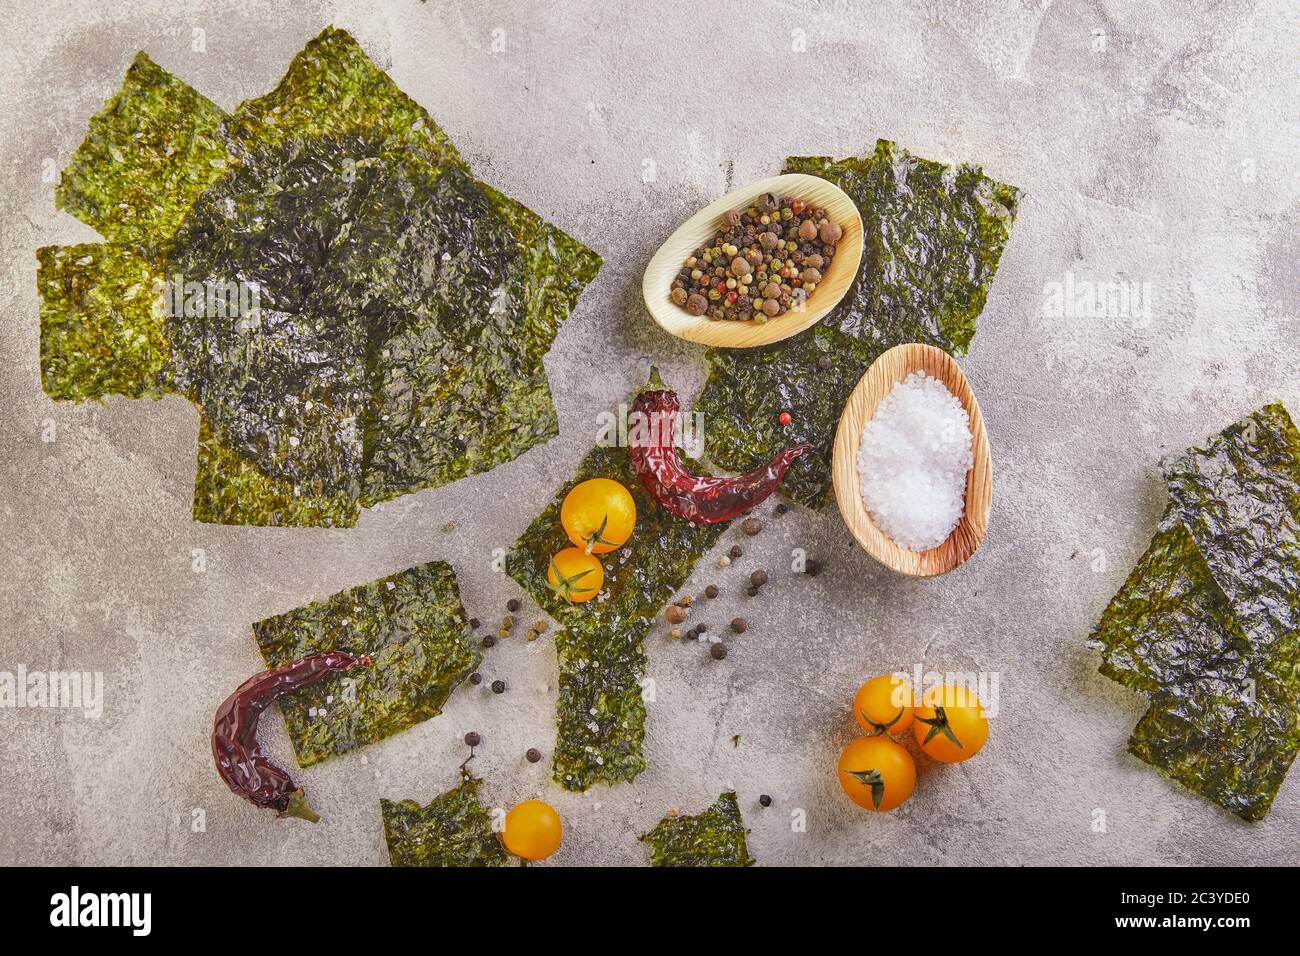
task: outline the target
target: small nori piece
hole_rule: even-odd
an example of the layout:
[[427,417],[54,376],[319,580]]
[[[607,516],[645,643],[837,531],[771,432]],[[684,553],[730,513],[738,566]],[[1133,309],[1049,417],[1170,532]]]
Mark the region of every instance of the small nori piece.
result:
[[225,112],[139,52],[127,71],[122,87],[90,121],[88,135],[72,156],[55,191],[56,206],[69,212],[112,241],[154,251],[177,230],[204,189],[224,173],[228,155],[221,128]]
[[[492,468],[559,432],[542,361],[560,325],[600,266],[600,257],[496,190],[476,181],[444,132],[373,63],[347,33],[329,28],[304,48],[276,89],[226,114],[140,55],[119,92],[101,111],[62,179],[58,203],[124,245],[101,247],[103,261],[86,277],[44,266],[58,251],[43,249],[43,380],[52,396],[78,400],[116,390],[131,395],[180,391],[200,406],[202,421],[194,518],[225,523],[351,526],[360,508]],[[79,306],[62,287],[99,281],[98,307],[141,271],[153,279],[146,302],[161,305],[161,281],[255,284],[261,309],[256,318],[169,314],[150,325],[147,339],[125,341],[120,356],[111,352],[127,322]]]
[[155,283],[161,281],[149,263],[121,245],[97,243],[60,247],[44,247],[38,250],[41,336],[40,344],[42,388],[55,400],[85,401],[113,394],[136,398],[160,398],[170,390],[167,375],[171,354],[163,318],[155,308]]
[[253,624],[254,633],[269,668],[324,650],[336,649],[371,657],[371,664],[348,675],[352,692],[342,693],[336,682],[306,689],[279,702],[299,764],[303,767],[389,737],[439,714],[452,691],[476,669],[483,654],[472,637],[451,566],[443,562],[429,562]]
[[[631,781],[647,767],[643,748],[645,713],[641,682],[647,668],[643,642],[659,611],[688,579],[697,561],[714,545],[728,525],[695,526],[665,511],[652,500],[632,468],[627,448],[597,446],[583,460],[572,479],[559,489],[547,508],[529,525],[507,554],[507,571],[562,628],[555,636],[559,663],[559,699],[557,705],[557,739],[553,760],[553,778],[568,790],[586,790],[595,782]],[[602,555],[606,573],[601,594],[589,602],[571,605],[547,586],[546,574],[551,556],[571,545],[559,519],[560,503],[575,484],[598,476],[620,482],[634,497],[638,518],[626,560],[620,550]]]
[[651,846],[651,865],[658,867],[744,867],[753,865],[755,861],[749,854],[745,838],[747,832],[742,820],[735,791],[722,792],[716,802],[701,814],[693,816],[664,817],[650,832],[638,838]]
[[477,794],[481,781],[462,769],[462,782],[456,787],[436,797],[424,808],[413,800],[393,801],[381,799],[380,804],[386,842],[391,866],[426,867],[487,867],[508,865],[511,858],[493,829],[491,815],[479,800]]
[[1148,695],[1152,703],[1129,740],[1129,751],[1194,791],[1248,820],[1263,819],[1300,747],[1300,675],[1296,669],[1298,640],[1296,610],[1300,593],[1300,437],[1282,405],[1274,403],[1230,427],[1206,445],[1166,461],[1164,469],[1173,499],[1148,549],[1104,612],[1091,642],[1103,651],[1102,673]]
[[[816,175],[836,183],[854,200],[863,217],[865,248],[859,272],[845,298],[817,327],[763,348],[708,352],[710,374],[696,405],[710,423],[705,435],[708,458],[721,467],[742,473],[794,441],[810,442],[815,451],[794,462],[783,483],[783,492],[791,499],[815,508],[824,503],[830,484],[830,459],[836,426],[846,398],[872,361],[891,346],[912,342],[929,343],[956,355],[965,354],[1019,206],[1020,190],[986,177],[977,166],[954,167],[916,157],[890,141],[880,140],[872,156],[834,161],[826,157],[790,157],[785,171]],[[778,429],[775,416],[790,411],[792,426]],[[820,369],[817,358],[830,355],[830,369]]]

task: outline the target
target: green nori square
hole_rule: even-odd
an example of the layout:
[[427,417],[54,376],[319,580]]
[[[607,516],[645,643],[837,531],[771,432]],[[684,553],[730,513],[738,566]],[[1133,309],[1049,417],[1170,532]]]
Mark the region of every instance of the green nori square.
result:
[[149,262],[114,244],[84,244],[65,247],[44,247],[38,251],[38,283],[40,298],[42,388],[53,399],[79,401],[115,394],[135,398],[161,398],[169,389],[167,375],[171,354],[163,319],[155,308],[154,284],[160,280]]
[[[974,166],[953,167],[916,157],[890,141],[880,140],[872,156],[834,161],[826,157],[790,157],[785,171],[813,174],[836,183],[852,198],[863,216],[865,253],[856,279],[844,299],[817,327],[767,347],[730,351],[714,349],[708,353],[710,375],[695,406],[707,416],[706,445],[709,459],[730,471],[745,471],[794,440],[810,442],[816,451],[795,461],[782,484],[786,496],[815,508],[824,502],[830,483],[830,459],[836,426],[845,401],[861,375],[880,353],[895,345],[920,341],[959,355],[967,349],[1010,232],[1021,194],[1016,188],[990,179]],[[775,419],[781,410],[791,412],[792,426],[778,430]],[[816,360],[829,354],[832,366],[823,370]]]
[[1230,427],[1206,445],[1171,459],[1163,465],[1172,500],[1148,549],[1103,614],[1092,643],[1103,650],[1102,673],[1147,694],[1152,704],[1130,738],[1130,751],[1194,791],[1250,821],[1264,817],[1300,747],[1300,681],[1296,609],[1300,597],[1300,437],[1282,405],[1274,403]]
[[372,657],[370,665],[354,669],[342,680],[308,688],[279,702],[299,764],[304,767],[394,735],[440,713],[451,692],[477,668],[482,656],[460,601],[457,583],[450,565],[432,561],[253,624],[254,633],[269,668],[322,651],[339,650]]
[[[347,33],[330,28],[306,46],[276,89],[226,115],[141,55],[120,92],[92,122],[90,134],[64,174],[59,203],[115,240],[84,275],[45,264],[67,254],[42,249],[43,380],[52,397],[80,399],[112,390],[134,395],[178,391],[200,405],[203,423],[193,516],[222,523],[352,525],[362,507],[489,469],[552,437],[559,430],[542,361],[563,321],[600,266],[599,257],[516,202],[475,179],[444,133],[370,61]],[[95,286],[101,307],[138,273],[154,279],[141,302],[166,307],[144,342],[120,342],[121,318],[104,319],[64,291],[70,285]]]
[[721,794],[716,802],[703,813],[693,816],[666,817],[649,832],[638,838],[650,845],[652,866],[683,867],[745,867],[755,864],[746,846],[746,833],[734,790]]
[[[595,782],[631,781],[647,766],[643,750],[645,711],[641,682],[647,668],[643,642],[658,613],[690,576],[696,562],[715,544],[727,525],[695,526],[663,510],[650,498],[632,467],[627,448],[598,445],[584,458],[572,480],[558,490],[548,507],[529,525],[507,554],[507,572],[563,627],[556,636],[559,665],[559,698],[557,706],[557,740],[553,760],[553,778],[568,790],[586,790]],[[624,548],[601,556],[606,569],[603,591],[591,601],[572,605],[549,589],[545,578],[551,556],[571,545],[558,517],[564,497],[579,482],[601,476],[619,482],[632,494],[638,512],[634,534]]]
[[438,796],[423,808],[413,800],[380,801],[385,837],[391,865],[418,867],[480,867],[509,865],[510,857],[493,829],[490,813],[479,801],[477,794],[481,781],[462,769],[462,782],[456,787]]

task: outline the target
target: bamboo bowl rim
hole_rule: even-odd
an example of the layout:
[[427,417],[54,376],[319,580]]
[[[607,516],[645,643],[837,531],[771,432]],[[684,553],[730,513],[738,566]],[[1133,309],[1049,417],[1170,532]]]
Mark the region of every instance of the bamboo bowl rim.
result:
[[[645,305],[657,324],[672,335],[698,344],[735,348],[754,347],[784,340],[816,324],[841,301],[855,280],[863,253],[863,229],[860,211],[851,198],[832,182],[810,174],[788,173],[762,179],[736,189],[710,203],[678,227],[658,249],[645,269],[642,286]],[[744,208],[765,192],[810,201],[826,209],[830,218],[842,226],[843,233],[828,269],[803,308],[767,322],[710,319],[703,316],[693,316],[669,300],[671,286],[685,259],[698,247],[715,235],[720,218],[729,210]]]
[[[987,531],[991,499],[991,456],[983,416],[971,386],[953,357],[937,347],[916,343],[899,345],[881,354],[857,383],[846,404],[839,421],[832,457],[833,484],[839,510],[858,544],[880,563],[899,573],[915,577],[929,577],[945,573],[963,564],[980,547]],[[944,543],[920,553],[900,546],[875,524],[863,501],[858,470],[858,456],[865,427],[891,389],[914,371],[923,371],[942,381],[967,411],[971,423],[973,464],[967,474],[964,511],[961,521]]]

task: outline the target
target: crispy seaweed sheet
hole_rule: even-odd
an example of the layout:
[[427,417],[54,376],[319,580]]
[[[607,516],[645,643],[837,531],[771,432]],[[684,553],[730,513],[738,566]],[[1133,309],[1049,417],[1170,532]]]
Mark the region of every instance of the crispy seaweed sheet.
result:
[[[645,711],[641,683],[647,664],[642,642],[660,610],[689,577],[696,562],[715,544],[727,525],[695,526],[663,510],[649,496],[632,468],[627,448],[597,446],[585,457],[572,479],[559,489],[547,508],[528,527],[507,554],[507,572],[563,627],[555,634],[559,664],[559,700],[557,706],[557,740],[553,761],[553,778],[568,790],[585,790],[597,782],[631,781],[647,766],[643,750]],[[551,557],[570,544],[559,519],[560,504],[572,486],[595,476],[616,480],[631,492],[638,510],[635,532],[625,548],[602,556],[606,568],[603,590],[593,601],[570,605],[547,586],[546,571]]]
[[306,46],[276,89],[227,115],[140,53],[118,94],[99,112],[61,179],[56,202],[113,241],[103,245],[40,249],[42,382],[51,397],[78,401],[114,393],[137,397],[179,392],[200,407],[202,420],[194,508],[196,520],[243,524],[352,526],[363,507],[490,469],[558,433],[543,361],[564,319],[601,264],[597,255],[507,196],[476,180],[445,134],[368,59],[348,33],[330,28]]
[[650,832],[638,838],[651,847],[651,865],[658,867],[745,867],[753,865],[755,861],[749,854],[746,842],[746,832],[734,790],[721,794],[714,804],[702,813],[694,816],[665,817]]
[[[894,345],[920,341],[959,355],[966,352],[1010,232],[1020,198],[1020,190],[984,176],[979,168],[967,165],[953,167],[916,157],[890,141],[880,140],[872,156],[835,161],[825,157],[790,157],[785,171],[812,174],[836,183],[854,200],[863,216],[865,243],[862,265],[845,299],[816,327],[765,348],[733,350],[712,349],[708,354],[709,377],[695,406],[707,419],[706,447],[710,461],[732,471],[746,471],[794,440],[812,443],[816,451],[795,461],[782,484],[785,495],[812,508],[822,505],[830,485],[830,460],[836,424],[849,393],[876,356]],[[790,411],[794,420],[789,428],[777,428],[779,412]],[[826,356],[830,367],[818,364]]]
[[1272,403],[1230,427],[1205,445],[1164,462],[1164,471],[1172,500],[1146,552],[1103,613],[1091,643],[1102,650],[1102,673],[1147,695],[1152,703],[1130,738],[1130,751],[1194,791],[1248,820],[1263,819],[1300,748],[1300,529],[1300,435],[1283,406]]
[[466,770],[462,770],[462,783],[437,797],[424,807],[412,800],[380,801],[385,837],[391,865],[414,867],[487,867],[509,865],[510,857],[493,829],[491,816],[476,794],[482,782]]
[[343,679],[305,689],[280,701],[280,705],[299,764],[303,767],[389,737],[439,714],[452,691],[474,671],[481,660],[481,650],[472,636],[452,568],[444,562],[429,562],[253,624],[254,634],[269,668],[312,654],[334,649],[371,656],[371,665],[354,669]]

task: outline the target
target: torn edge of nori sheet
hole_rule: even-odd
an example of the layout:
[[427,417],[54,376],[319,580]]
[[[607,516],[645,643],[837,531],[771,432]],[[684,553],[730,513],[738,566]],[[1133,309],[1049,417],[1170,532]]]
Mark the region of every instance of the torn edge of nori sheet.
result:
[[[829,499],[831,450],[840,413],[856,382],[880,353],[897,344],[923,342],[961,356],[967,349],[1009,236],[1022,195],[1021,190],[985,176],[979,167],[966,164],[955,167],[914,156],[891,141],[879,140],[872,156],[833,160],[828,157],[789,157],[784,171],[812,174],[836,183],[854,200],[863,217],[865,248],[859,271],[846,297],[814,328],[764,348],[709,351],[709,375],[695,405],[707,416],[706,457],[720,468],[741,473],[776,454],[789,441],[808,441],[816,450],[793,463],[781,492],[798,503],[818,508]],[[792,414],[792,427],[779,430],[775,417],[783,410]],[[823,371],[815,360],[827,354],[835,364]]]
[[488,867],[508,865],[512,860],[494,829],[491,813],[477,798],[481,781],[466,769],[461,768],[461,784],[435,798],[423,808],[414,800],[391,801],[381,798],[380,806],[390,865],[412,867]]
[[[506,554],[506,572],[528,592],[543,610],[563,626],[555,636],[559,665],[559,699],[557,703],[557,738],[552,768],[554,780],[568,790],[585,790],[595,783],[630,782],[647,767],[643,747],[646,714],[642,683],[647,665],[643,641],[660,610],[686,582],[699,559],[712,548],[728,525],[724,524],[695,526],[665,511],[649,496],[633,468],[627,448],[598,445],[583,459],[572,479],[562,486]],[[614,479],[630,491],[637,508],[636,528],[624,548],[601,556],[606,569],[603,590],[594,600],[570,605],[546,586],[546,573],[550,557],[571,545],[561,524],[558,511],[565,496],[578,482],[597,477]]]
[[652,867],[747,867],[755,863],[747,848],[746,833],[735,790],[721,793],[716,802],[700,814],[692,816],[665,817],[648,833],[638,838],[650,846]]
[[112,394],[135,398],[159,398],[168,392],[171,351],[159,302],[161,279],[154,267],[127,247],[112,243],[93,243],[59,247],[43,247],[37,250],[40,303],[40,367],[42,388],[51,399],[79,402]]
[[254,634],[268,667],[275,667],[321,651],[338,650],[371,657],[370,664],[280,700],[280,706],[299,764],[304,767],[391,736],[439,714],[453,690],[477,668],[483,653],[472,635],[453,570],[447,563],[434,561],[356,587],[253,624]]

